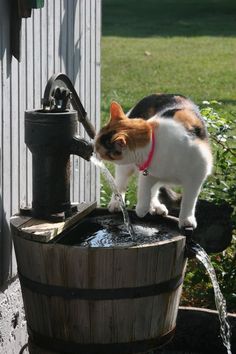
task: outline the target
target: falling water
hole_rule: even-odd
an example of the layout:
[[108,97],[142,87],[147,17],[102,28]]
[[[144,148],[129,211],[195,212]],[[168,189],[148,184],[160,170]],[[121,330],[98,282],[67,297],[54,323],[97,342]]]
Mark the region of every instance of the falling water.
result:
[[210,276],[214,291],[216,308],[217,308],[220,322],[220,332],[223,343],[227,350],[227,354],[232,354],[231,349],[230,339],[231,335],[231,331],[229,322],[227,316],[226,302],[220,290],[215,271],[209,257],[202,247],[197,244],[193,244],[192,247],[193,251],[196,252],[196,258],[200,261],[201,261]]
[[[220,332],[223,343],[227,350],[227,354],[232,354],[230,341],[231,335],[231,331],[229,322],[227,316],[226,302],[220,290],[215,271],[210,260],[208,255],[200,245],[194,243],[191,247],[196,254],[196,258],[204,265],[210,277],[213,286],[215,297],[215,302],[219,317],[220,323]],[[97,159],[95,156],[92,156],[90,160],[93,163],[101,169],[101,171],[107,180],[114,194],[116,199],[119,201],[122,212],[123,213],[124,223],[130,235],[133,240],[135,239],[135,234],[131,223],[129,217],[124,201],[121,194],[118,190],[115,182],[113,177],[102,161]]]
[[91,162],[101,169],[101,171],[108,182],[113,192],[116,199],[119,203],[121,208],[122,214],[123,212],[124,223],[132,239],[133,237],[134,239],[134,231],[126,208],[125,203],[121,194],[118,190],[115,181],[113,177],[102,161],[98,159],[94,156],[92,156],[90,160]]

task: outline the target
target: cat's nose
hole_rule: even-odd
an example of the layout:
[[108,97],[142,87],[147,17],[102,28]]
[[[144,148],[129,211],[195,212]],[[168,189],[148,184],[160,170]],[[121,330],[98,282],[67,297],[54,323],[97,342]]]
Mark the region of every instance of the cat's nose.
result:
[[94,152],[96,156],[100,159],[101,159],[101,154],[99,153],[99,149],[96,143],[96,142],[95,140],[94,148]]
[[97,153],[99,145],[98,141],[97,136],[95,136],[94,141],[94,152]]
[[102,159],[102,158],[99,152],[95,151],[95,153],[98,159]]

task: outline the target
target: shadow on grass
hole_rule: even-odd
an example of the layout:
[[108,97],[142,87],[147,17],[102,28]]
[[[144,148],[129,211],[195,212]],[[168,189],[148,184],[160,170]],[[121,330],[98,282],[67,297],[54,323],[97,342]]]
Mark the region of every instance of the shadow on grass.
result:
[[102,0],[103,10],[103,36],[138,37],[163,36],[163,37],[176,36],[226,36],[236,36],[236,0],[140,0]]
[[218,99],[217,101],[221,102],[223,105],[230,105],[235,106],[236,104],[236,100],[230,99]]

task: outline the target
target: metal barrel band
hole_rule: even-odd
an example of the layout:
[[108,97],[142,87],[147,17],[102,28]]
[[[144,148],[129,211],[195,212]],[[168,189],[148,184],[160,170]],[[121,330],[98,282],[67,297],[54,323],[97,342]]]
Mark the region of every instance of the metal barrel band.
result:
[[130,299],[154,296],[161,294],[170,292],[176,290],[183,282],[183,274],[179,275],[167,281],[156,284],[145,286],[124,288],[104,289],[96,289],[74,288],[46,284],[34,281],[24,276],[18,272],[20,281],[22,286],[32,291],[32,292],[48,296],[53,296],[62,297],[68,299],[72,299],[97,300],[107,300]]
[[168,343],[173,337],[175,332],[175,328],[168,332],[157,338],[153,338],[144,340],[127,342],[115,343],[78,343],[74,342],[46,336],[38,333],[33,330],[28,326],[29,340],[34,344],[44,350],[49,350],[58,354],[71,354],[75,353],[98,354],[127,354],[144,352],[158,348]]

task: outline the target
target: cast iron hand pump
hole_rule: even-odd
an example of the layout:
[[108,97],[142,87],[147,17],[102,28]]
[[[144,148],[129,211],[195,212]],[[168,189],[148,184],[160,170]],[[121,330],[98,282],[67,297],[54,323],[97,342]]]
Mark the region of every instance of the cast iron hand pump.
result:
[[[60,73],[52,76],[47,83],[44,94],[43,102],[43,109],[28,111],[25,112],[25,143],[32,153],[33,165],[33,190],[32,213],[34,217],[50,219],[62,219],[72,215],[72,208],[70,200],[70,155],[75,154],[87,160],[89,160],[93,152],[93,144],[82,138],[76,136],[78,121],[82,123],[90,138],[94,138],[95,134],[95,130],[88,118],[83,106],[70,80],[65,74]],[[75,109],[70,111],[70,105]]]

